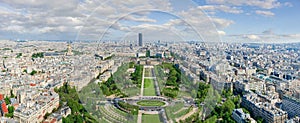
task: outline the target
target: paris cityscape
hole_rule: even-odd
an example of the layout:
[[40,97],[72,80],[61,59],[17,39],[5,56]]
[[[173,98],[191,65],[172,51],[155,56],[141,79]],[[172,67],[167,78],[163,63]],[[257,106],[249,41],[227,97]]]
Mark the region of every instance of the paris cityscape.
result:
[[24,0],[0,0],[0,55],[0,123],[171,123],[300,123],[300,30],[299,1],[261,0],[244,1],[228,0],[167,0],[163,1],[155,0],[140,1],[136,0],[123,1],[111,0],[65,0],[52,2],[48,1]]

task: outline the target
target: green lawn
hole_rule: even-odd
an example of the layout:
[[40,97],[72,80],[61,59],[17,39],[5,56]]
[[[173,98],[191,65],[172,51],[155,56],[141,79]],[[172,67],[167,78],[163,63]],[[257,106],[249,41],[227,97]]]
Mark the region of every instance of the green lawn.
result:
[[144,79],[144,96],[156,96],[155,91],[154,83],[152,79]]
[[161,91],[162,91],[166,83],[166,80],[164,80],[164,77],[168,77],[167,76],[164,72],[164,70],[161,65],[156,65],[155,67],[154,65],[154,70],[156,78],[157,79],[160,90]]
[[159,115],[157,114],[149,115],[143,114],[142,117],[142,123],[160,123],[161,122],[159,118]]
[[155,100],[142,100],[136,103],[139,105],[144,106],[161,106],[165,105],[165,103],[161,101]]

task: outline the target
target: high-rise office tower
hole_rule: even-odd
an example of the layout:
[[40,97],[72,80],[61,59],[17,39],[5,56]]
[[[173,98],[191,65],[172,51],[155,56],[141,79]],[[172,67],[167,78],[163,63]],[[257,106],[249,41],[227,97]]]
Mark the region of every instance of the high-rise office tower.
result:
[[143,46],[142,37],[142,33],[139,33],[138,36],[138,42],[139,46]]

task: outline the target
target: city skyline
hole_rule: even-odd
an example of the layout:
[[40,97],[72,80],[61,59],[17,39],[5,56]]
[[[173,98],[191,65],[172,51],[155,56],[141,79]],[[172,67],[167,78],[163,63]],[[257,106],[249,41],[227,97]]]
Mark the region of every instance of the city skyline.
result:
[[64,0],[57,1],[39,0],[0,0],[0,103],[0,123],[300,123],[300,34],[299,21],[300,1],[294,0],[165,0]]

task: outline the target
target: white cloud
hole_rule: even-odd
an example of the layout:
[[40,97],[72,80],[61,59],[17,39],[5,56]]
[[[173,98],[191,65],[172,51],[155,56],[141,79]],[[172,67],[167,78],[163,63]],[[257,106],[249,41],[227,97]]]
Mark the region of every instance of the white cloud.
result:
[[256,14],[268,17],[271,17],[275,15],[273,12],[269,11],[256,10],[255,12]]
[[288,34],[280,35],[280,36],[288,38],[300,40],[300,33],[298,34]]
[[226,32],[220,30],[219,29],[218,34],[222,36],[226,35]]
[[187,28],[191,31],[193,31],[193,29],[196,29],[198,34],[202,36],[201,37],[203,41],[212,42],[218,42],[220,41],[217,30],[221,29],[220,30],[225,28],[234,23],[232,20],[230,20],[214,17],[210,17],[201,11],[201,8],[197,7],[198,8],[191,8],[187,11],[183,11],[178,14],[179,16],[183,17],[184,20],[190,24],[191,24],[191,28]]
[[[209,2],[214,4],[212,5],[194,6],[180,10],[174,9],[172,5],[169,1],[153,0],[145,0],[141,1],[131,0],[127,1],[113,0],[108,1],[104,0],[86,0],[82,1],[74,0],[52,1],[51,2],[44,0],[26,0],[22,1],[16,0],[1,0],[2,3],[7,4],[8,8],[4,6],[0,6],[0,32],[5,32],[19,36],[20,34],[27,35],[31,37],[35,36],[39,37],[41,33],[46,35],[71,39],[76,37],[77,32],[80,31],[77,36],[81,39],[90,39],[97,40],[102,34],[106,34],[106,37],[110,38],[122,32],[121,36],[128,36],[133,35],[132,39],[136,39],[136,32],[144,32],[148,39],[151,40],[159,39],[164,40],[170,39],[175,40],[175,37],[181,39],[199,39],[201,38],[206,41],[218,41],[218,35],[224,35],[229,36],[224,31],[220,31],[236,23],[232,20],[216,17],[213,13],[222,12],[235,14],[244,13],[240,5],[259,7],[263,9],[259,10],[258,9],[256,14],[267,16],[274,16],[275,14],[270,11],[262,11],[262,10],[274,8],[281,6],[290,6],[293,4],[287,3],[280,3],[275,0],[255,0],[251,1],[241,0],[206,0]],[[180,18],[175,17],[169,20],[164,20],[164,22],[148,17],[151,11],[144,11],[147,10],[153,10],[151,9],[165,11],[177,16]],[[235,36],[244,39],[253,39],[257,40],[270,39],[272,36],[265,36],[258,34],[247,34],[245,35]],[[277,35],[281,39],[292,38],[296,39],[299,36],[295,34],[293,35]],[[201,9],[214,16],[210,17],[201,11]],[[117,19],[129,21],[129,23],[123,23],[117,20]],[[271,32],[265,32],[264,35],[271,35]],[[63,5],[62,2],[68,3]],[[133,26],[130,22],[134,22]],[[106,29],[109,29],[106,33]]]
[[227,6],[225,5],[206,5],[202,6],[199,6],[199,8],[205,11],[210,12],[221,11],[227,13],[238,14],[243,13],[243,10],[239,9],[241,8]]
[[252,40],[259,40],[261,38],[257,35],[249,34],[251,35],[245,35],[242,37]]
[[235,23],[233,22],[235,21],[220,18],[212,18],[213,23],[215,24],[217,29],[223,29]]
[[12,31],[20,33],[24,32],[25,28],[24,30],[24,27],[16,25],[12,25],[4,28],[2,28],[2,30],[7,31]]
[[156,20],[147,18],[146,16],[140,17],[135,17],[131,15],[127,15],[129,16],[125,16],[123,19],[131,21],[142,22],[156,22]]
[[[99,13],[95,13],[89,18],[81,33],[80,32],[81,37],[87,34],[93,33],[97,33],[94,28],[95,23],[104,23],[99,25],[98,32],[99,34],[104,33],[105,29],[101,30],[100,28],[106,28],[110,26],[112,21],[112,24],[116,19],[120,19],[120,23],[113,24],[109,30],[108,34],[104,36],[108,39],[114,37],[117,33],[119,38],[115,40],[126,39],[121,36],[128,36],[132,34],[131,40],[137,39],[135,33],[142,32],[146,36],[145,39],[152,40],[176,40],[175,37],[182,37],[178,38],[177,41],[182,39],[189,40],[200,40],[202,39],[208,41],[218,41],[218,33],[213,25],[215,23],[218,28],[225,28],[234,22],[233,21],[219,18],[216,17],[212,18],[215,21],[211,21],[209,17],[204,13],[197,6],[191,7],[187,10],[177,11],[171,11],[170,7],[168,7],[170,4],[166,2],[159,1],[157,0],[156,4],[152,1],[142,7],[135,8],[132,4],[137,4],[135,3],[129,3],[131,7],[128,7],[123,4],[129,5],[125,2],[117,1],[110,3],[111,8],[112,6],[117,9],[113,11],[116,14],[111,14],[106,18],[101,18],[97,17],[102,15],[100,10]],[[146,17],[151,12],[142,10],[147,9],[153,10],[161,10],[164,12],[159,12],[155,14],[166,14],[165,11],[170,15],[174,15],[176,19],[164,20],[165,22],[161,24],[156,24],[157,20]],[[142,24],[138,23],[137,25],[133,25],[126,22],[128,21],[137,22],[142,22]],[[102,6],[107,6],[104,4],[102,4]],[[144,3],[146,1],[140,1]],[[125,19],[127,21],[121,21]],[[97,15],[96,17],[92,16]],[[120,18],[120,16],[124,16]],[[106,20],[103,22],[101,21]],[[150,6],[153,5],[153,7]]]
[[292,42],[299,42],[300,40],[300,33],[292,34],[276,34],[271,30],[270,29],[265,31],[260,34],[246,34],[230,35],[227,37],[226,37],[228,41],[231,40],[229,41],[246,42],[252,42],[269,43],[275,43]]
[[276,8],[282,5],[283,4],[276,0],[206,0],[207,3],[210,4],[231,5],[238,6],[253,6],[258,7],[264,9],[269,9]]
[[[128,30],[128,28],[118,25],[112,23],[121,16],[125,15],[124,19],[134,22],[156,22],[156,21],[145,16],[150,13],[141,11],[139,10],[151,9],[172,10],[172,6],[168,1],[148,0],[138,1],[134,0],[126,1],[113,0],[109,1],[105,0],[83,0],[85,1],[71,0],[50,1],[46,0],[3,0],[0,2],[8,6],[0,6],[0,15],[1,13],[0,22],[0,31],[3,32],[4,31],[15,32],[16,36],[20,34],[24,34],[33,35],[32,37],[38,37],[38,33],[42,34],[47,33],[55,35],[60,35],[65,38],[64,33],[71,33],[76,34],[81,28],[80,35],[87,35],[93,33],[98,36],[111,26],[124,31]],[[138,16],[128,15],[127,14],[135,11]],[[63,32],[58,34],[53,32]],[[146,14],[142,16],[137,14]]]
[[[79,2],[78,0],[67,0],[53,1],[49,2],[48,0],[2,0],[2,2],[10,5],[14,7],[25,8],[29,8],[27,9],[33,8],[46,9],[53,8],[51,9],[62,8],[67,9],[72,8],[76,8],[76,7]],[[68,3],[66,4],[61,4],[63,3]]]

